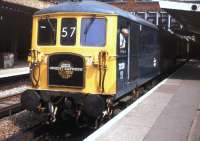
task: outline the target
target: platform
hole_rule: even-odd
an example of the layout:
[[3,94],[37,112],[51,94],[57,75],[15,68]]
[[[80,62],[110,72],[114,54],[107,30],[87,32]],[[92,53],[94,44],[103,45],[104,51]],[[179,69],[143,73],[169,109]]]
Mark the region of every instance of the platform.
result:
[[29,74],[30,71],[29,70],[28,64],[24,62],[17,62],[17,63],[13,68],[1,69],[0,70],[0,79],[9,77],[22,75]]
[[199,141],[200,137],[200,111],[199,107],[200,101],[200,61],[194,61],[194,60],[187,63],[168,78],[163,81],[156,86],[151,90],[115,117],[84,140],[85,141]]

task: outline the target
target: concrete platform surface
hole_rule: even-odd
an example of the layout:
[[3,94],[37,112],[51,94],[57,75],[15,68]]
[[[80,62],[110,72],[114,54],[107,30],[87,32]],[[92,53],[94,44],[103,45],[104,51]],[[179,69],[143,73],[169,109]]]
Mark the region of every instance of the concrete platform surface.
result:
[[200,97],[200,61],[191,61],[187,63],[171,76],[160,83],[146,94],[139,99],[123,111],[122,112],[84,140],[85,141],[151,141],[200,141],[200,115],[199,111]]

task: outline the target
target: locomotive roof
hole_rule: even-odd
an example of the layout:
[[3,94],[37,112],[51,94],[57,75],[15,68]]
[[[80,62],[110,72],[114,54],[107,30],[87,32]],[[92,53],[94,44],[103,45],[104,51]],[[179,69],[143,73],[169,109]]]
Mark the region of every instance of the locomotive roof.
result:
[[149,26],[153,28],[156,28],[156,26],[144,20],[143,19],[133,15],[128,12],[125,11],[121,9],[116,7],[102,2],[92,1],[84,1],[82,2],[67,2],[61,3],[57,5],[37,11],[34,15],[48,14],[51,13],[68,12],[80,12],[85,13],[83,12],[92,13],[110,14],[115,14],[126,18],[137,22],[147,26]]

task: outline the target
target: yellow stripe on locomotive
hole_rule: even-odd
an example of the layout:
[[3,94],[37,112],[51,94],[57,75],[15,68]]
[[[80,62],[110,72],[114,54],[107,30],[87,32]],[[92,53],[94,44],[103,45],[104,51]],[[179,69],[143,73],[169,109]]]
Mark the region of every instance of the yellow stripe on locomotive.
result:
[[[55,13],[57,14],[45,15],[38,15],[34,16],[33,20],[32,47],[32,54],[29,58],[29,62],[33,64],[40,64],[32,69],[32,80],[34,88],[38,90],[62,91],[76,93],[91,94],[95,94],[112,95],[116,93],[116,47],[117,25],[117,15],[110,15],[90,13]],[[60,61],[55,59],[53,60],[59,61],[53,66],[49,67],[50,63],[49,57],[53,55],[56,56],[56,53],[59,58],[59,55],[71,55],[80,56],[84,61],[82,67],[84,68],[76,68],[77,64],[73,62],[74,64],[68,60],[66,60],[70,57],[61,57]],[[78,85],[74,84],[67,83],[68,79],[71,83],[80,83],[81,80],[83,84]],[[96,41],[90,41],[91,35],[96,35],[92,39]],[[83,75],[82,77],[79,76],[78,72],[82,71]],[[52,83],[50,79],[60,79],[58,80],[52,80]],[[70,80],[71,79],[77,79],[78,76],[78,80]],[[63,81],[63,83],[57,81]],[[45,34],[50,34],[48,36]]]

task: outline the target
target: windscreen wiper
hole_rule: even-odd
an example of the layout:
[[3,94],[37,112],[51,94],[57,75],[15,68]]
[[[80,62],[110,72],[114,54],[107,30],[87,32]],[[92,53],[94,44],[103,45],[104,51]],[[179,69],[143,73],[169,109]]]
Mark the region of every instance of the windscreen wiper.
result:
[[51,28],[54,33],[56,32],[56,30],[49,18],[47,18],[47,20]]
[[88,35],[87,34],[94,21],[96,16],[93,16],[90,20],[89,24],[87,25],[84,31],[84,35]]

